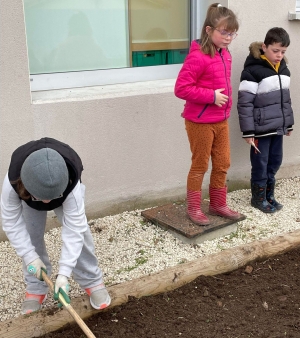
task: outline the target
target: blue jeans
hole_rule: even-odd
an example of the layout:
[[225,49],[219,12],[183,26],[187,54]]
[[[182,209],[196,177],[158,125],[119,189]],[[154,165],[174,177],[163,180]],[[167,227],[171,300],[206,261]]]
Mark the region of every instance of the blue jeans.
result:
[[255,143],[257,147],[262,153],[258,153],[252,146],[250,152],[250,159],[252,167],[251,170],[251,184],[257,184],[260,186],[265,186],[269,184],[275,183],[275,176],[281,165],[283,156],[283,135],[273,135],[259,138],[255,138]]

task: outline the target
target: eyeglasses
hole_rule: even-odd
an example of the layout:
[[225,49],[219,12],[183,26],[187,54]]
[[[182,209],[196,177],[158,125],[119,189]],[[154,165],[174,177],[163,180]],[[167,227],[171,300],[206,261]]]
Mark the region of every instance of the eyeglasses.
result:
[[[43,199],[39,199],[31,195],[32,202],[33,201],[43,201]],[[52,200],[57,199],[63,197],[63,194],[59,195],[58,197],[50,199]]]
[[227,36],[231,38],[231,39],[235,39],[236,38],[238,34],[236,32],[230,33],[225,30],[220,30],[216,28],[213,29],[217,30],[220,33],[222,37],[226,38]]

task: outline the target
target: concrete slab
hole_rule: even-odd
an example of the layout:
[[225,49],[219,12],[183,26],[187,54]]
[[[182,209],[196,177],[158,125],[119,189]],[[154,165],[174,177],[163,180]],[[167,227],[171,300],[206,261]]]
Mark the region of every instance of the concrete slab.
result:
[[213,216],[208,214],[209,201],[204,200],[201,207],[203,212],[207,215],[211,223],[209,226],[200,226],[195,224],[190,221],[186,214],[186,206],[184,202],[180,203],[174,203],[156,207],[142,211],[141,215],[149,221],[169,232],[182,241],[189,244],[198,244],[208,240],[210,240],[228,235],[237,230],[237,222],[244,220],[247,217],[243,215],[237,220],[230,220],[217,216]]

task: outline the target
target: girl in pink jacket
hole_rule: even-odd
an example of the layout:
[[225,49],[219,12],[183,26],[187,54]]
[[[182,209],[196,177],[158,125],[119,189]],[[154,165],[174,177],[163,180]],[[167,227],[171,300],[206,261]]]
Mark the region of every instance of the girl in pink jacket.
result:
[[207,225],[211,222],[201,210],[201,189],[204,175],[208,168],[210,156],[212,161],[212,167],[209,190],[210,197],[209,214],[217,215],[231,219],[237,219],[241,217],[239,213],[229,209],[226,202],[227,188],[225,184],[227,172],[230,166],[230,152],[228,120],[232,103],[231,72],[231,65],[232,59],[227,47],[236,36],[239,26],[236,16],[232,11],[215,2],[208,9],[206,18],[202,29],[200,41],[193,41],[189,52],[179,73],[175,86],[175,96],[186,101],[182,115],[185,120],[185,125],[192,154],[192,162],[187,181],[187,213],[192,222],[199,225]]

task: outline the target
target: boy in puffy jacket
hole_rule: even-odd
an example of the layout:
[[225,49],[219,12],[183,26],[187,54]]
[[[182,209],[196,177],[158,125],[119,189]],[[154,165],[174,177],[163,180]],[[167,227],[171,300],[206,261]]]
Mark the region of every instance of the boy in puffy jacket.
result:
[[290,89],[290,72],[288,68],[284,56],[287,49],[290,43],[289,35],[283,28],[273,27],[267,33],[264,42],[255,42],[250,45],[250,53],[245,61],[244,68],[242,72],[238,95],[238,110],[240,126],[244,138],[246,142],[256,146],[259,151],[252,146],[250,150],[251,170],[251,190],[252,194],[251,205],[265,213],[273,213],[283,207],[274,197],[275,181],[275,176],[282,162],[283,152],[283,135],[290,136],[294,122],[293,111],[291,106]]

